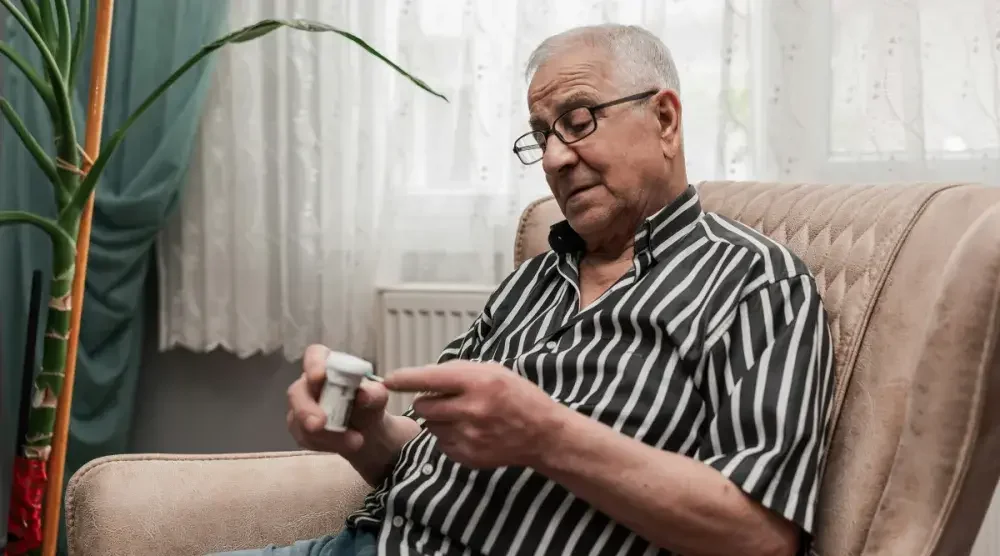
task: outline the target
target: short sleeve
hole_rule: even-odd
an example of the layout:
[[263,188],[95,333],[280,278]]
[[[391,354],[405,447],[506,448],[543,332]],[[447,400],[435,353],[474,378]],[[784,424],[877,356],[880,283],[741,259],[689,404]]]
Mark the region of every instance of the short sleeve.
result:
[[696,458],[717,469],[757,502],[797,524],[809,535],[813,533],[817,497],[825,464],[827,428],[834,387],[833,349],[826,313],[812,276],[801,275],[774,283],[745,296],[736,309],[727,329],[709,348],[705,371],[714,414],[700,441]]

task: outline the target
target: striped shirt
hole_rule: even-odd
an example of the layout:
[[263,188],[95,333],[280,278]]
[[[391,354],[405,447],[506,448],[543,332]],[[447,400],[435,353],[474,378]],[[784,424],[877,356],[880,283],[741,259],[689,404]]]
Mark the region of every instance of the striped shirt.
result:
[[[692,457],[716,469],[755,500],[812,533],[819,485],[826,454],[825,436],[834,384],[833,353],[826,315],[815,282],[805,265],[783,246],[741,224],[702,210],[696,189],[690,186],[684,194],[645,221],[635,235],[633,267],[597,300],[581,311],[578,268],[583,241],[564,221],[553,226],[548,240],[553,250],[526,261],[501,283],[469,330],[446,347],[439,361],[457,358],[499,362],[538,385],[555,400],[646,444]],[[554,482],[528,468],[468,469],[451,461],[437,448],[435,438],[425,429],[403,448],[399,459],[385,482],[367,497],[365,507],[349,518],[348,526],[379,528],[379,554],[666,554]]]

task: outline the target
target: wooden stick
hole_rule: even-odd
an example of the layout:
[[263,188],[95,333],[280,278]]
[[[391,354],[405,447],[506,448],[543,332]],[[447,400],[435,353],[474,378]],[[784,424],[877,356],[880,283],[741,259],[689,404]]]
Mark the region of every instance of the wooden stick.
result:
[[[82,213],[78,237],[74,279],[72,286],[72,309],[64,380],[58,403],[48,473],[48,481],[43,512],[43,556],[55,556],[57,549],[67,444],[81,321],[94,201],[92,193]],[[104,113],[105,95],[114,5],[114,0],[98,0],[94,44],[90,79],[85,146],[85,159],[92,161],[98,158],[100,147]],[[85,161],[84,172],[89,171],[91,164]]]

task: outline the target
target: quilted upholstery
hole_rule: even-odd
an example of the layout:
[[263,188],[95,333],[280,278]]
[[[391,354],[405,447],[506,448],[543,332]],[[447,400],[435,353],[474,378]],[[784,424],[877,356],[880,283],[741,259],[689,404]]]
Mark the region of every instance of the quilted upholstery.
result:
[[875,294],[885,281],[890,264],[917,215],[933,195],[946,187],[931,184],[896,187],[865,185],[828,186],[803,184],[783,186],[760,183],[718,182],[700,189],[705,208],[750,226],[791,248],[813,271],[827,310],[838,364],[835,415],[839,412],[857,353],[863,326],[872,311]]

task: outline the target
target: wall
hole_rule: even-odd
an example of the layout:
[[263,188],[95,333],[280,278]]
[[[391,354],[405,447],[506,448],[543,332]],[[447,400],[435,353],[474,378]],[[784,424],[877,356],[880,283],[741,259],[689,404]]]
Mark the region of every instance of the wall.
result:
[[259,355],[244,360],[219,350],[208,354],[199,354],[180,349],[159,353],[156,348],[155,336],[151,334],[146,343],[142,373],[139,382],[132,437],[132,452],[208,453],[270,451],[297,449],[285,426],[286,401],[285,394],[287,387],[300,374],[298,363],[288,363],[280,354]]
[[158,351],[158,283],[154,265],[146,283],[147,324],[131,434],[130,452],[143,453],[225,453],[294,450],[298,448],[286,430],[286,389],[300,374],[300,362],[288,362],[279,353],[257,355],[243,359],[219,349],[209,353],[197,353],[184,349]]

